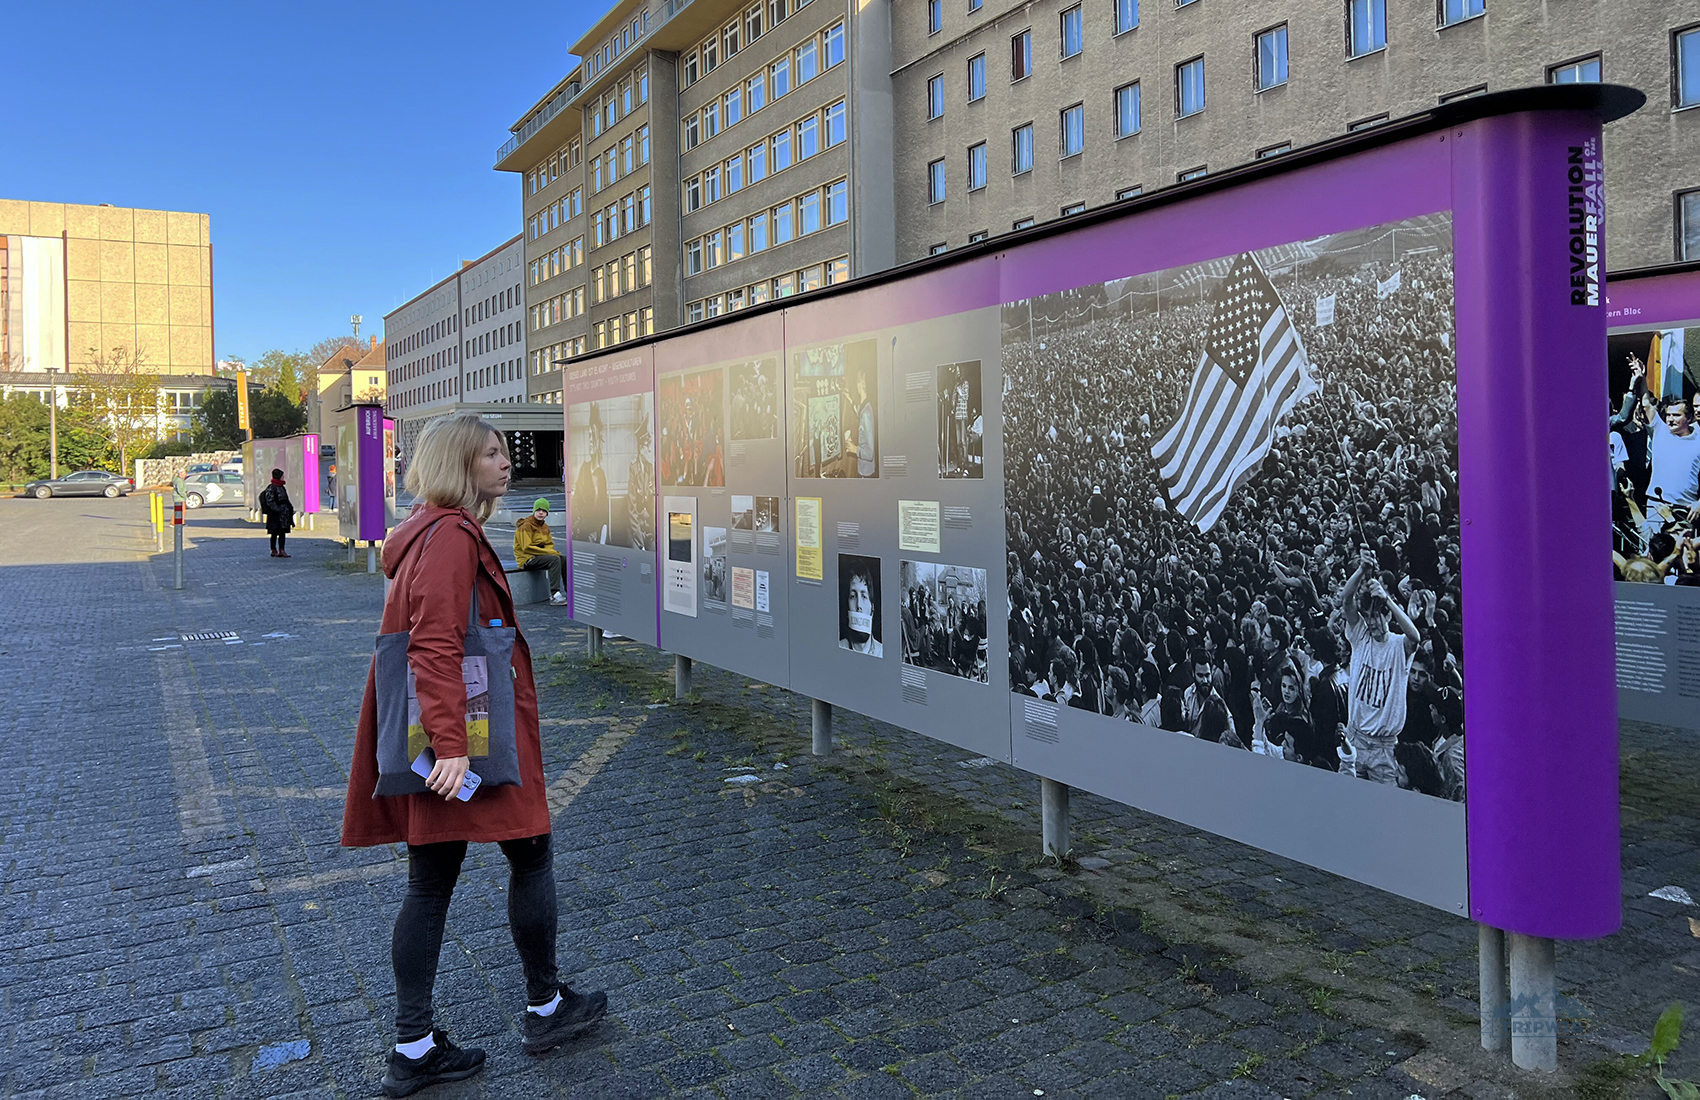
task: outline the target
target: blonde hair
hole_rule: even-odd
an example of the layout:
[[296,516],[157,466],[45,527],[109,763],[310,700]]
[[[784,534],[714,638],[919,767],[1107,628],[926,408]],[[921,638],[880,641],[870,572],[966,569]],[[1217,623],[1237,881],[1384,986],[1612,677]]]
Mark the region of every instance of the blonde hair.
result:
[[415,497],[439,506],[472,510],[481,521],[488,518],[494,507],[494,501],[479,502],[472,471],[483,452],[491,433],[495,433],[502,455],[511,461],[505,439],[500,431],[476,415],[463,414],[436,418],[421,433],[414,447],[414,456],[406,472],[405,487]]

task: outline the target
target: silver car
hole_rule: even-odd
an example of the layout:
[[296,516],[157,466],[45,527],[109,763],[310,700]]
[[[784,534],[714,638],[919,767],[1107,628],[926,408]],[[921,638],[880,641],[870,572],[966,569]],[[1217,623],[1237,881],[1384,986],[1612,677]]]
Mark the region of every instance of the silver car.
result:
[[209,471],[192,474],[184,478],[184,503],[187,508],[196,509],[208,504],[241,502],[245,500],[245,490],[241,473],[229,471]]

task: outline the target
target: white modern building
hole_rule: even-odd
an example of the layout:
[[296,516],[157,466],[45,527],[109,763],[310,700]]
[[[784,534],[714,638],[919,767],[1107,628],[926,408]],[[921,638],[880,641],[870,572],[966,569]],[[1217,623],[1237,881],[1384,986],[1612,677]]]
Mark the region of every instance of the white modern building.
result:
[[505,404],[526,402],[521,268],[523,263],[522,236],[516,236],[480,258],[463,262],[462,267],[384,317],[388,374],[386,409],[396,422],[403,455],[411,454],[412,444],[427,420],[467,404]]

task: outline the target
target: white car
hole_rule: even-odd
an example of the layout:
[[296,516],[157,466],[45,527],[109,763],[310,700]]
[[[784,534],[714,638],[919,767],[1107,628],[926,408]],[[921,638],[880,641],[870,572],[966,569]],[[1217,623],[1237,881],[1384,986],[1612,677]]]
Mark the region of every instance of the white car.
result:
[[184,479],[184,503],[187,508],[196,509],[208,504],[243,501],[245,497],[242,473],[227,470],[192,474]]

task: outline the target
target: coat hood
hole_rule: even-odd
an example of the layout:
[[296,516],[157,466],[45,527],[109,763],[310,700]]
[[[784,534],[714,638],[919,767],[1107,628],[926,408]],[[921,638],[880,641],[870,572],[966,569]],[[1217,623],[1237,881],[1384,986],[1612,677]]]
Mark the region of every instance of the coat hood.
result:
[[477,520],[470,511],[422,502],[414,505],[407,518],[389,532],[383,542],[381,560],[384,575],[393,579],[395,573],[415,542],[423,538],[435,522],[446,517],[457,517],[477,527]]

